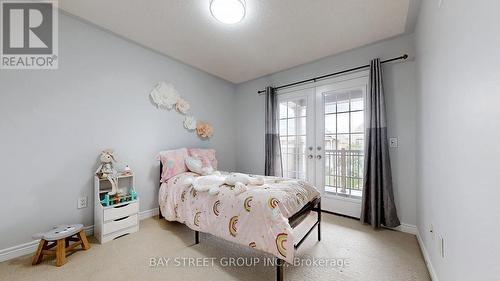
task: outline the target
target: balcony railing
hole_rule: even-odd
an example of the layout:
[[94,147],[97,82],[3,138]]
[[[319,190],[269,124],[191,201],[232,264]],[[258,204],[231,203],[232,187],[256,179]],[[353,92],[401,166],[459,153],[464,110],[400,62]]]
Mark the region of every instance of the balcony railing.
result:
[[363,175],[364,157],[363,150],[348,150],[344,149],[338,150],[327,150],[325,152],[325,190],[328,192],[343,196],[352,197],[361,197],[363,188]]

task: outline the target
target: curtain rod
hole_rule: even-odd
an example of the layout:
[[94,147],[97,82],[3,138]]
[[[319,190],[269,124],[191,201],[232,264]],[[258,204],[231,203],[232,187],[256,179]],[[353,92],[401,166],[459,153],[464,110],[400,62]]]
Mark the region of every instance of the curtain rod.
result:
[[[304,80],[297,82],[292,83],[276,87],[274,88],[277,90],[301,84],[308,83],[313,83],[319,80],[345,73],[354,71],[359,70],[370,67],[370,64],[366,64],[368,65],[365,65],[349,69],[317,77]],[[381,60],[381,64],[390,62],[398,60],[405,60],[409,57],[408,56],[407,54],[402,55],[402,56],[382,61]],[[260,96],[260,94],[265,93],[265,90],[261,90],[257,92]]]

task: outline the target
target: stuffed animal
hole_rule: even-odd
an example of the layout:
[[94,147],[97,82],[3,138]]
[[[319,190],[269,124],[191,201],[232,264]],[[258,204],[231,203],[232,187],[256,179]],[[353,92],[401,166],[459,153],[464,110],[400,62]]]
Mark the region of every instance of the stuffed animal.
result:
[[192,184],[194,189],[199,192],[204,192],[208,191],[210,195],[214,195],[218,193],[220,186],[224,184],[225,179],[226,178],[219,173],[220,172],[215,172],[214,174],[205,176],[195,177],[191,177],[186,179],[185,184]]
[[233,173],[226,176],[222,176],[220,172],[216,171],[210,175],[197,177],[191,177],[187,178],[184,182],[185,185],[192,185],[195,190],[199,192],[204,192],[208,191],[209,195],[217,195],[220,191],[220,187],[225,184],[231,187],[230,190],[231,193],[236,196],[244,192],[248,189],[246,185],[264,185],[264,179],[260,177],[258,178],[250,177],[249,175],[238,173]]
[[185,163],[189,170],[192,172],[199,174],[203,176],[210,175],[214,173],[214,170],[210,164],[204,166],[202,160],[192,157],[188,157],[185,159]]
[[244,185],[249,185],[247,184],[254,185],[263,185],[265,180],[261,177],[252,177],[246,174],[238,173],[232,173],[226,177],[226,179],[225,184],[229,185],[234,186],[238,183],[242,183]]
[[[227,175],[224,181],[224,184],[231,186],[230,192],[235,196],[239,195],[244,192],[248,190],[248,185],[264,185],[264,179],[260,177],[259,178],[255,178],[245,174],[237,173],[232,173]],[[214,186],[207,192],[211,195],[217,195],[220,191],[220,185],[216,187]]]
[[246,174],[238,173],[232,173],[226,177],[225,184],[230,186],[234,186],[233,192],[237,195],[238,195],[244,192],[248,189],[246,185],[263,185],[265,180],[261,177],[255,178],[250,176]]
[[101,179],[106,179],[110,181],[112,189],[108,194],[110,195],[114,195],[118,193],[117,186],[118,186],[117,181],[117,171],[114,169],[113,162],[116,162],[114,155],[113,149],[106,149],[101,153],[100,158],[101,163],[99,167],[96,172],[96,175]]

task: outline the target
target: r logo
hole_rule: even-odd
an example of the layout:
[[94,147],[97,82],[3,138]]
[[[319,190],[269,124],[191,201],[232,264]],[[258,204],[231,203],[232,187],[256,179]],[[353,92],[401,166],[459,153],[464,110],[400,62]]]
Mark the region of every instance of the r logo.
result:
[[53,3],[47,2],[2,2],[2,26],[3,55],[53,54]]

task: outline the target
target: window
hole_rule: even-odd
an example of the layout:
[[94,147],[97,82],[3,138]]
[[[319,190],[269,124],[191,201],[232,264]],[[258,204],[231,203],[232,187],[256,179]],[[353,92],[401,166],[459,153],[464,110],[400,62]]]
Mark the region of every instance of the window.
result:
[[325,153],[325,191],[334,194],[347,197],[361,198],[363,187],[364,143],[364,91],[361,89],[351,89],[324,94],[325,120],[325,137],[324,141]]

